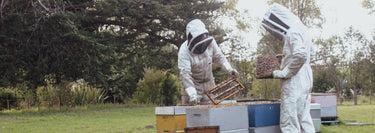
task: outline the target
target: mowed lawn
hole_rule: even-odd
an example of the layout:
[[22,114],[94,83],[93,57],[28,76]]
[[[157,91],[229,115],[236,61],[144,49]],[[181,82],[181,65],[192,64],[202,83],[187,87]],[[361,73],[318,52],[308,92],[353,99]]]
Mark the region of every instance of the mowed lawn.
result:
[[[57,111],[57,112],[52,111],[48,112],[15,112],[4,112],[0,113],[0,133],[32,133],[30,132],[41,133],[65,132],[74,133],[108,132],[129,133],[148,133],[156,132],[155,107],[153,106],[147,106],[145,107],[112,107],[95,109],[79,110],[74,110],[61,112]],[[338,114],[340,118],[340,121],[347,120],[355,120],[359,123],[375,123],[375,105],[363,104],[355,106],[350,104],[338,105]],[[338,125],[322,126],[322,133],[366,133],[375,132],[375,125],[369,126],[347,126],[342,123]]]
[[147,133],[156,131],[156,122],[155,112],[154,114],[155,107],[137,107],[133,108],[128,108],[97,109],[85,111],[72,111],[56,113],[4,113],[0,114],[0,133],[71,133],[90,133],[95,132],[102,133],[107,132],[130,133]]
[[375,125],[355,126],[349,126],[343,124],[345,123],[351,123],[353,122],[347,122],[344,120],[357,120],[354,123],[375,123],[375,103],[371,104],[371,105],[367,103],[368,104],[353,105],[353,103],[347,103],[343,105],[338,105],[338,114],[339,120],[344,123],[342,123],[337,125],[323,126],[322,127],[322,132],[325,133],[375,133]]

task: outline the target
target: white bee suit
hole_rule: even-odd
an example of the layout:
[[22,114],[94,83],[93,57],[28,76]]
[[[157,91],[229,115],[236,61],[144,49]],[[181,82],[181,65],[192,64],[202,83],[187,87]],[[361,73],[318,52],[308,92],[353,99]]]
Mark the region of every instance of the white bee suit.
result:
[[282,41],[284,42],[283,51],[284,56],[281,62],[280,70],[273,71],[273,77],[281,79],[281,101],[280,124],[281,129],[283,133],[314,133],[315,131],[310,114],[311,91],[313,84],[313,76],[310,64],[310,60],[315,54],[312,43],[312,40],[309,34],[308,28],[300,21],[300,19],[284,7],[278,4],[273,4],[266,13],[262,25],[276,37],[281,37]]
[[[198,105],[199,104],[205,105],[208,104],[212,104],[211,100],[203,93],[207,90],[215,86],[214,78],[212,71],[212,63],[216,62],[221,65],[222,68],[228,72],[235,71],[231,66],[221,51],[214,39],[210,43],[207,48],[204,52],[200,54],[196,54],[189,50],[189,46],[188,40],[184,42],[181,46],[179,50],[178,57],[178,67],[180,71],[180,76],[182,83],[182,103],[187,104],[192,102],[192,98],[195,97],[191,95],[196,95]],[[186,33],[188,37],[189,33],[193,39],[200,35],[204,33],[208,33],[207,29],[206,29],[204,24],[200,20],[196,19],[188,23],[186,29]]]

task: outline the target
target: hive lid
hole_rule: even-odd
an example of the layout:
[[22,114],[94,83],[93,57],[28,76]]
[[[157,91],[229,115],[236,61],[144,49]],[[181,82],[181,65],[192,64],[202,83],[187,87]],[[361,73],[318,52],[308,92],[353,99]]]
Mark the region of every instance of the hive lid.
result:
[[173,106],[157,107],[155,109],[155,114],[158,115],[185,115],[186,113],[186,109],[194,107],[198,107],[203,106],[205,105],[198,105],[196,106]]

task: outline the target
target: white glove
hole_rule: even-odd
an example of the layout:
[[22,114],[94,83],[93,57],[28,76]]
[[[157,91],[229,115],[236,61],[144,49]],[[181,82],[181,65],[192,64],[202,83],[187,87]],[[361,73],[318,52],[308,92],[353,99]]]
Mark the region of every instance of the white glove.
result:
[[277,70],[276,70],[272,72],[272,78],[282,78],[283,77],[282,72],[283,71]]
[[188,87],[190,88],[186,88],[186,93],[188,94],[189,98],[189,102],[193,104],[198,104],[198,100],[197,93],[196,89],[193,87]]
[[232,69],[229,71],[227,72],[232,76],[238,77],[239,75],[239,74],[236,69]]

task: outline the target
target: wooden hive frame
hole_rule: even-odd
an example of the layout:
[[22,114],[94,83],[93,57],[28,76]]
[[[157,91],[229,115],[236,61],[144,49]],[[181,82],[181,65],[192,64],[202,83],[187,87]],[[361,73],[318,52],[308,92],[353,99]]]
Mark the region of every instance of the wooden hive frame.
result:
[[205,92],[205,93],[215,105],[216,105],[225,100],[236,94],[241,91],[245,88],[238,80],[237,78],[233,77],[230,78],[218,84]]

